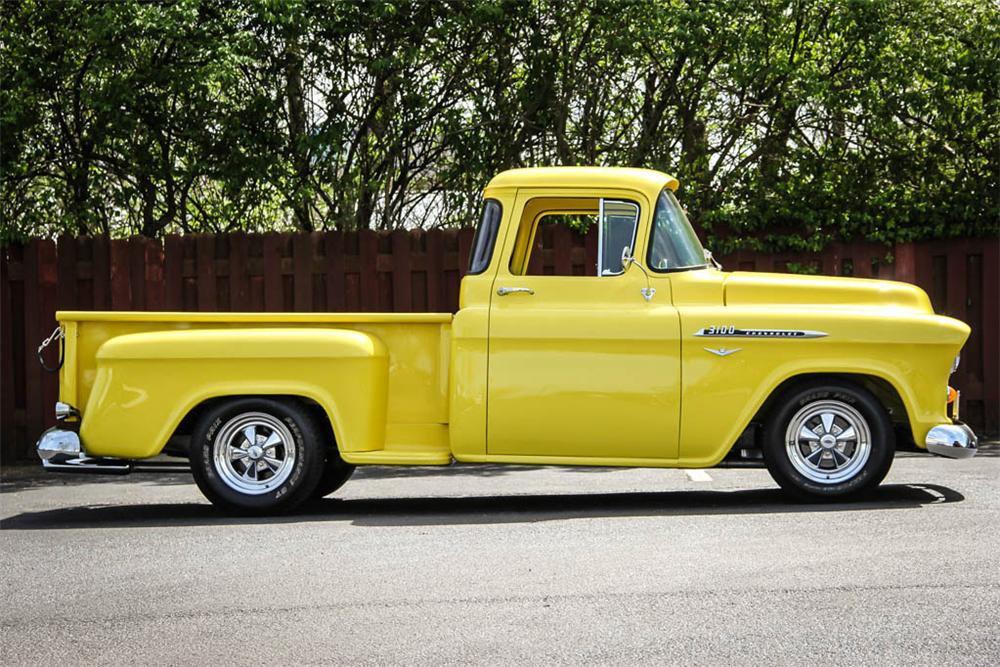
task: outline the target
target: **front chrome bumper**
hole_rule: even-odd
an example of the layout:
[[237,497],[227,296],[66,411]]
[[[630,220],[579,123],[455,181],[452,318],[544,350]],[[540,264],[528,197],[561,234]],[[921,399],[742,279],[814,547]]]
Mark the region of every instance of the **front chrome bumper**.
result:
[[939,456],[956,459],[972,458],[977,452],[977,438],[973,431],[966,425],[962,423],[940,425],[933,427],[926,436],[925,443],[928,451]]

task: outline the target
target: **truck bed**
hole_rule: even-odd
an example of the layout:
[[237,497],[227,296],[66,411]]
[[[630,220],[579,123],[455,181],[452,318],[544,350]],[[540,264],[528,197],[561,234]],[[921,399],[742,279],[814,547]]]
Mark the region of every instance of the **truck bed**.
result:
[[[225,329],[336,329],[360,331],[378,338],[388,350],[388,384],[384,443],[349,443],[344,450],[345,458],[354,463],[441,464],[451,462],[448,438],[448,410],[449,352],[452,315],[447,313],[244,313],[148,312],[98,312],[66,311],[57,313],[57,319],[65,326],[66,340],[65,362],[60,376],[60,400],[82,409],[85,420],[97,372],[97,352],[107,341],[124,335],[171,331]],[[96,452],[120,456],[117,452],[101,452],[100,443],[91,443]]]

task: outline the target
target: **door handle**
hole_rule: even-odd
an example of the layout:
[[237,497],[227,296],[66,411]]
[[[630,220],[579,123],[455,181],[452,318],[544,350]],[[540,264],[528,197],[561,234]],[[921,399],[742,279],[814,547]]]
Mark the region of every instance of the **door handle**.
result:
[[530,288],[520,287],[501,287],[497,289],[497,296],[505,296],[509,294],[516,293],[524,293],[530,295],[534,295],[534,290]]

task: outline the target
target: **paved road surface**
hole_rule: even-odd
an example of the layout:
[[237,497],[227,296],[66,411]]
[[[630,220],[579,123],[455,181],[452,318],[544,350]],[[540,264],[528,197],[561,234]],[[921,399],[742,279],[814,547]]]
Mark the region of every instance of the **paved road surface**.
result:
[[817,663],[1000,665],[1000,450],[991,450],[968,462],[901,454],[878,497],[863,503],[812,506],[786,503],[763,470],[676,471],[456,466],[448,469],[361,470],[337,497],[317,503],[300,516],[275,519],[232,519],[221,516],[204,502],[188,476],[113,478],[45,477],[15,472],[4,479],[0,511],[0,659],[4,664],[149,663],[554,663],[813,664]]

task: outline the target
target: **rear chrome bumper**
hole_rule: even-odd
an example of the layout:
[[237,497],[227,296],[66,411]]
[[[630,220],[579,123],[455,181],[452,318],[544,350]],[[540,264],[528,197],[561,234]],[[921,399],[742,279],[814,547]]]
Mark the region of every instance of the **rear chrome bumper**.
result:
[[38,442],[37,451],[44,469],[55,472],[93,472],[109,474],[126,474],[132,471],[131,462],[126,460],[88,457],[84,452],[78,433],[56,426],[45,431]]
[[82,450],[79,436],[76,432],[56,427],[52,427],[43,433],[37,444],[37,454],[45,462],[62,455],[76,457],[82,455]]
[[933,427],[927,435],[925,442],[928,451],[939,456],[956,459],[972,458],[977,452],[977,438],[973,431],[966,425],[962,423],[940,425]]
[[189,470],[188,464],[169,461],[134,460],[106,457],[95,457],[86,455],[77,432],[57,427],[46,430],[37,443],[37,452],[46,471],[57,472],[111,474],[127,474],[133,472],[184,472]]

